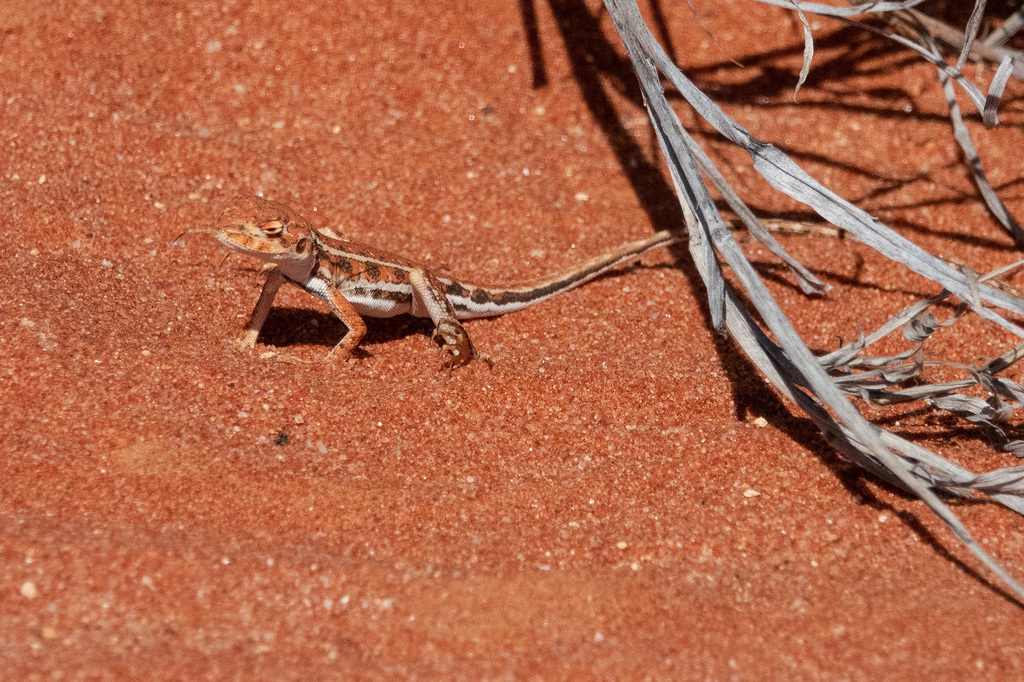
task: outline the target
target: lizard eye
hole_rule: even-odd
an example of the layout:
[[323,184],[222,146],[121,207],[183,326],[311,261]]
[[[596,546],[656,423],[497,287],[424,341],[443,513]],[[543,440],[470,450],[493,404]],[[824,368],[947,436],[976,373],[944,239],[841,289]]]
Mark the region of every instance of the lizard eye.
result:
[[261,227],[261,229],[267,237],[278,237],[282,235],[284,230],[284,223],[280,220],[276,220],[265,223]]

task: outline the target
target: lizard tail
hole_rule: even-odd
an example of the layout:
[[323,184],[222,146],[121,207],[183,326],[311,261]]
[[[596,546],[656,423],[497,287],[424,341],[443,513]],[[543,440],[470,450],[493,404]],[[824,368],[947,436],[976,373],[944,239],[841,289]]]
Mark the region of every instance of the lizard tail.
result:
[[465,319],[497,316],[520,310],[586,283],[656,247],[669,245],[680,240],[669,231],[661,231],[647,238],[624,244],[606,253],[556,275],[512,288],[488,287],[456,282],[442,278],[438,278],[445,287],[445,295],[453,306],[459,319]]

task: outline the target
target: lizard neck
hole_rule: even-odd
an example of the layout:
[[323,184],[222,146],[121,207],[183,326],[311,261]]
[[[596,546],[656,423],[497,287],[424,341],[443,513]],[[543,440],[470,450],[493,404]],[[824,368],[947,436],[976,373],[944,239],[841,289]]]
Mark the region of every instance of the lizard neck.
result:
[[300,282],[305,283],[312,275],[316,268],[317,260],[315,253],[311,250],[306,256],[300,259],[292,259],[279,263],[279,267],[285,276]]
[[312,276],[316,268],[318,260],[315,248],[309,248],[302,255],[292,252],[284,254],[278,254],[274,257],[263,257],[268,261],[275,264],[286,278],[304,286]]

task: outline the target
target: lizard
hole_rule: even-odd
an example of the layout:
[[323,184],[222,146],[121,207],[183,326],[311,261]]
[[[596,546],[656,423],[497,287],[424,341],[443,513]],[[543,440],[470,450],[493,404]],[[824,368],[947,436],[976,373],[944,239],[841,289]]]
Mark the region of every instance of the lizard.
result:
[[339,352],[349,358],[367,332],[363,317],[385,318],[403,314],[430,318],[435,326],[431,340],[439,340],[449,371],[476,359],[491,360],[476,351],[461,320],[498,316],[522,309],[582,285],[653,248],[679,241],[670,231],[661,231],[638,241],[629,242],[567,270],[527,284],[503,287],[477,285],[432,274],[429,270],[402,257],[350,239],[330,228],[317,228],[287,205],[255,196],[237,196],[222,213],[214,229],[191,229],[186,232],[208,232],[229,249],[259,258],[270,264],[268,276],[244,331],[236,343],[242,349],[252,349],[280,288],[287,282],[323,300],[348,330],[327,357]]

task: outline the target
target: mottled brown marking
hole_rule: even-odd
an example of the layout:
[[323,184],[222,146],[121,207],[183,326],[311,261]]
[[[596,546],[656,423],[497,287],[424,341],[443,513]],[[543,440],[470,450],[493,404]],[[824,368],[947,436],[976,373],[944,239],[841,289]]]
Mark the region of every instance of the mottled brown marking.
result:
[[445,287],[445,291],[446,295],[456,297],[469,297],[469,290],[464,286],[458,282],[448,282]]
[[353,261],[346,259],[337,259],[332,261],[331,261],[334,266],[339,272],[341,274],[347,276],[351,276],[354,274],[353,269]]

